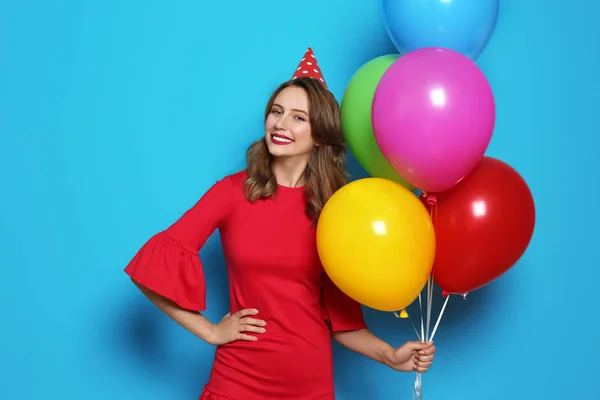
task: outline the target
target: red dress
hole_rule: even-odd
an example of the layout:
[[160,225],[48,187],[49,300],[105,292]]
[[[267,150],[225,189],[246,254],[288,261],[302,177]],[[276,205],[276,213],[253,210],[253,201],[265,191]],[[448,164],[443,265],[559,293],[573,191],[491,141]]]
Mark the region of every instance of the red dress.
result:
[[205,284],[202,265],[198,253],[208,237],[218,228],[220,235],[230,283],[230,310],[232,314],[243,308],[255,308],[259,310],[257,317],[267,321],[266,333],[256,334],[258,341],[237,341],[217,347],[211,376],[200,398],[208,400],[333,400],[334,394],[331,331],[366,329],[360,304],[343,294],[328,278],[320,262],[316,248],[315,231],[305,213],[304,189],[279,186],[275,197],[251,203],[245,199],[243,191],[244,171],[223,178],[211,187],[199,201],[168,229],[153,236],[138,252],[125,270],[134,280],[189,310],[205,311]]

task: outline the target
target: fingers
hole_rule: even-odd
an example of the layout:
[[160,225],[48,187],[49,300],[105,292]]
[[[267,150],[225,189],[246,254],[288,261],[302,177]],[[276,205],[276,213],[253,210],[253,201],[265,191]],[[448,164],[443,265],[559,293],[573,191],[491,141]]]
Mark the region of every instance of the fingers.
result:
[[422,373],[427,372],[432,363],[431,361],[423,361],[416,359],[415,358],[415,363],[413,367],[414,370]]
[[255,326],[251,325],[241,325],[240,327],[240,331],[243,332],[248,332],[263,333],[266,331],[265,328]]
[[258,314],[258,310],[256,309],[243,309],[234,314],[240,318],[251,315],[256,315]]
[[412,350],[424,350],[433,347],[433,342],[429,341],[428,342],[416,341],[409,341],[411,342],[406,342],[405,345],[406,346]]
[[259,333],[263,333],[266,331],[264,327],[267,323],[263,320],[248,317],[240,318],[240,331],[252,332]]
[[429,368],[432,364],[434,357],[433,353],[435,350],[428,349],[421,351],[416,355],[415,360],[414,370],[421,373],[427,372]]
[[429,356],[432,357],[428,360],[416,359],[414,364],[420,367],[428,367],[432,365],[433,357],[434,356]]
[[241,333],[238,336],[238,340],[251,341],[256,341],[257,339],[258,338],[254,336]]
[[415,341],[411,342],[408,342],[404,345],[406,346],[412,351],[419,351],[427,347],[427,343],[426,343]]
[[267,323],[263,320],[251,318],[242,318],[240,321],[240,323],[246,325],[265,326],[266,324]]
[[429,346],[424,348],[418,352],[418,355],[421,356],[429,356],[434,354],[436,350],[435,346],[433,346],[432,344]]
[[239,319],[239,340],[243,340],[254,341],[258,338],[252,335],[248,335],[247,333],[263,333],[267,330],[264,327],[267,323],[263,320],[250,317],[250,316],[258,314],[258,310],[254,309],[242,309],[235,314]]

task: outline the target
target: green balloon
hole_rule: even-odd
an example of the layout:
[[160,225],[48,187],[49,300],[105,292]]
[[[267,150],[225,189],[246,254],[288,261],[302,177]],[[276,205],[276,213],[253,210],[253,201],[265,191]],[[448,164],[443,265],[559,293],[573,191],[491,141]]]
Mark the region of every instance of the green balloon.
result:
[[412,191],[416,188],[410,184],[401,176],[397,173],[384,157],[375,139],[371,119],[371,107],[376,88],[385,71],[401,56],[397,54],[388,54],[373,59],[365,64],[353,75],[344,93],[340,108],[343,132],[350,149],[358,161],[366,171],[374,177],[384,178],[397,182]]

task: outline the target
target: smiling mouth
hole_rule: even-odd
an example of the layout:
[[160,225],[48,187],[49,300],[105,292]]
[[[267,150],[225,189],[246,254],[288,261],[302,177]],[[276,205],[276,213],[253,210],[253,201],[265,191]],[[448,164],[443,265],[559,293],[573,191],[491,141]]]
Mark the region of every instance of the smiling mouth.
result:
[[287,137],[283,135],[277,134],[271,134],[271,141],[273,144],[280,145],[288,145],[293,143],[294,141]]

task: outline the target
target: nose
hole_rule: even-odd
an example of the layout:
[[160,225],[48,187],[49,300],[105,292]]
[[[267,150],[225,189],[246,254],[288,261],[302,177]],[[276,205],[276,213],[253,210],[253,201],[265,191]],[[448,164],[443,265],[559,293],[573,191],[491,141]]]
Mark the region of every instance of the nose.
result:
[[286,129],[286,125],[285,120],[286,119],[284,114],[281,114],[275,123],[275,128],[277,129],[284,130]]

